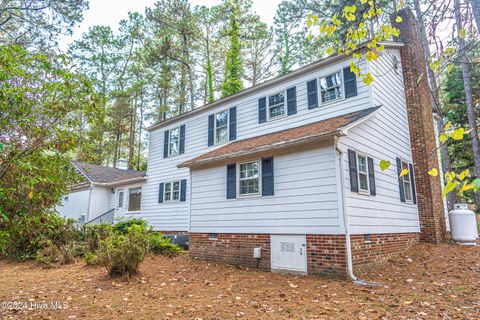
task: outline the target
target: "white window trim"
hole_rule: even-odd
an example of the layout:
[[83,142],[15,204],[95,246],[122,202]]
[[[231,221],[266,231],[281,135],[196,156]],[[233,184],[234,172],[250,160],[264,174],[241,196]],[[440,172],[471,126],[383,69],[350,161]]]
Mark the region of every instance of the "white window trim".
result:
[[[274,93],[272,94],[268,94],[266,97],[266,107],[267,117],[267,121],[274,121],[280,119],[281,119],[287,116],[287,111],[288,113],[287,106],[287,91],[286,89]],[[280,116],[277,116],[273,118],[271,118],[270,113],[270,108],[269,97],[272,96],[282,93],[283,92],[284,94],[284,114]]]
[[[343,67],[342,69],[323,75],[317,78],[317,85],[318,87],[317,98],[319,106],[329,105],[330,104],[345,100],[345,85],[343,77]],[[337,73],[341,74],[340,75],[340,79],[341,83],[340,86],[342,90],[341,91],[341,97],[340,97],[336,99],[327,101],[328,102],[323,102],[322,97],[321,79],[331,76]]]
[[[169,139],[168,140],[168,157],[174,157],[180,155],[180,126],[176,127],[175,127],[168,130]],[[176,154],[171,154],[171,150],[170,146],[172,142],[171,135],[171,131],[178,129],[178,153]]]
[[[170,180],[172,181],[168,181],[164,182],[163,198],[163,202],[166,203],[175,203],[180,202],[181,194],[181,180]],[[179,195],[178,200],[173,200],[173,186],[174,182],[178,182],[179,184]],[[172,185],[170,193],[171,193],[171,195],[170,200],[166,200],[165,193],[166,195],[166,185],[170,183]]]
[[[359,194],[366,195],[370,196],[370,185],[369,176],[368,159],[369,157],[365,154],[357,152],[356,153],[356,157],[357,157],[356,161],[357,171],[358,191]],[[364,157],[366,162],[365,163],[366,168],[367,184],[367,190],[361,189],[360,186],[360,178],[359,161],[359,157]]]
[[[117,197],[116,208],[118,209],[122,208],[123,210],[125,203],[125,190],[123,189],[118,189],[117,192]],[[122,206],[119,205],[120,199],[120,194],[123,193],[122,200]]]
[[[240,198],[250,198],[261,197],[262,195],[262,169],[261,165],[262,165],[261,159],[252,159],[250,160],[245,161],[238,163],[237,162],[236,175],[236,179],[237,197]],[[241,194],[240,189],[240,166],[243,164],[251,163],[254,162],[258,162],[258,190],[260,190],[256,193],[245,194]]]
[[[220,145],[228,143],[230,141],[229,136],[230,138],[230,110],[228,109],[214,113],[214,145]],[[223,112],[227,112],[227,122],[226,126],[227,128],[227,139],[224,141],[217,141],[217,126],[216,115]]]
[[401,172],[403,169],[403,165],[406,164],[406,166],[409,171],[407,174],[409,178],[410,191],[411,199],[407,199],[406,192],[405,180],[404,177],[406,176],[402,176],[402,182],[404,190],[404,193],[405,203],[409,204],[413,204],[413,187],[412,182],[410,178],[410,168],[409,164],[410,164],[407,160],[401,159]]
[[[135,213],[139,213],[141,212],[142,204],[142,196],[143,190],[142,186],[134,186],[136,187],[132,187],[125,189],[129,191],[127,191],[127,199],[126,203],[127,205],[126,209],[126,213],[132,214]],[[138,189],[136,188],[140,188],[141,192],[140,193],[140,206],[139,210],[130,211],[129,209],[130,201],[130,190],[133,189]]]

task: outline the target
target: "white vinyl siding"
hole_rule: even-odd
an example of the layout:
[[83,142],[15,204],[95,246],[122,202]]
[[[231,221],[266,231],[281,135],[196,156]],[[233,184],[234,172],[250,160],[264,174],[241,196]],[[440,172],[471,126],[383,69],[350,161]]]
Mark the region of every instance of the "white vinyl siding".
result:
[[[149,133],[148,179],[143,188],[141,217],[147,220],[156,230],[169,231],[188,231],[189,219],[189,201],[172,203],[167,206],[158,203],[158,186],[160,182],[182,179],[190,179],[188,168],[177,168],[177,164],[181,163],[223,145],[207,146],[208,138],[208,116],[213,113],[221,112],[232,106],[237,106],[237,141],[291,128],[372,107],[370,91],[372,87],[364,85],[362,81],[357,79],[358,95],[352,98],[332,102],[320,108],[307,109],[307,81],[334,73],[349,65],[351,60],[348,60],[308,73],[280,84],[252,94],[243,96],[232,101],[190,116]],[[288,194],[287,186],[292,187],[291,196],[282,206],[275,205],[273,209],[283,211],[282,215],[288,216],[288,210],[312,212],[309,206],[316,205],[323,209],[322,200],[324,196],[318,198],[302,195],[301,192],[310,193],[309,188],[312,182],[309,178],[312,174],[302,172],[302,168],[298,167],[299,175],[289,174],[290,184],[282,184],[283,194]],[[297,114],[278,118],[274,121],[258,124],[258,99],[269,96],[296,85],[297,105]],[[163,136],[165,130],[178,127],[180,123],[186,125],[188,138],[185,142],[185,153],[172,158],[163,158]],[[266,204],[275,204],[274,197],[261,197]],[[332,190],[331,184],[330,187],[322,187],[329,197]],[[277,196],[278,182],[275,171],[275,200]],[[187,182],[186,192],[189,196],[191,183]],[[298,180],[305,184],[300,188],[294,181]],[[366,69],[366,62],[360,61],[360,66]],[[330,234],[338,228],[328,227]],[[327,201],[325,209],[331,207],[331,202]],[[226,179],[224,173],[217,179]],[[224,193],[221,201],[226,201]],[[302,166],[303,162],[299,162],[297,166]],[[309,203],[302,203],[303,199]],[[260,210],[260,206],[255,210]]]
[[[400,202],[397,168],[395,162],[396,157],[400,157],[408,162],[412,162],[411,149],[404,87],[402,73],[397,74],[393,70],[392,55],[400,56],[398,50],[386,50],[384,54],[380,56],[378,60],[370,64],[370,70],[375,78],[372,88],[373,106],[383,105],[370,120],[360,124],[349,131],[347,136],[340,138],[340,144],[344,150],[351,149],[364,153],[373,158],[375,169],[376,197],[368,197],[350,191],[348,160],[347,153],[344,154],[344,159],[346,203],[351,231],[354,234],[392,233],[419,232],[419,223],[417,206]],[[383,172],[379,169],[379,163],[382,159],[391,161],[392,166]]]
[[192,203],[191,232],[220,233],[228,232],[253,233],[332,234],[339,233],[338,199],[336,185],[335,162],[333,145],[330,140],[329,143],[313,145],[310,150],[300,150],[295,153],[279,155],[274,155],[274,169],[275,195],[267,197],[251,197],[232,199],[226,199],[226,170],[224,165],[192,172]]

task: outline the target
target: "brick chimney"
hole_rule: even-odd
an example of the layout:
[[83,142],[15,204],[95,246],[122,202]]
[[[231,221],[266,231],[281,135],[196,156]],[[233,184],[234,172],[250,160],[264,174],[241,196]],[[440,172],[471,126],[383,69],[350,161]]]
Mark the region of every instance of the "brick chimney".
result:
[[[433,168],[438,168],[438,159],[436,149],[433,114],[433,103],[428,82],[427,69],[427,64],[423,53],[417,21],[409,8],[404,8],[392,16],[392,25],[400,30],[399,40],[406,45],[400,51],[402,64],[408,115],[410,136],[412,148],[417,194],[417,200],[421,232],[420,241],[436,243],[445,240],[445,223],[440,177],[431,177],[427,172]],[[395,23],[396,16],[403,18],[401,23]]]

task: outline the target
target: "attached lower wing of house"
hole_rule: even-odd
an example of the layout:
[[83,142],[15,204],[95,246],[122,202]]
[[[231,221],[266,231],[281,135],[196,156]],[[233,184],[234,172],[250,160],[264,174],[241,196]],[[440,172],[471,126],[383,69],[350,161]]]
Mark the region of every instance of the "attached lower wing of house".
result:
[[[285,270],[294,272],[341,275],[346,273],[346,235],[351,241],[351,250],[356,251],[355,265],[368,264],[398,251],[419,240],[425,234],[420,222],[433,218],[418,210],[417,199],[424,199],[426,178],[416,166],[415,152],[422,154],[431,143],[410,135],[421,135],[411,127],[424,126],[427,133],[435,126],[431,109],[424,113],[409,96],[422,89],[421,83],[414,87],[407,71],[412,69],[405,57],[416,54],[401,43],[389,42],[384,44],[385,49],[375,61],[360,60],[356,63],[375,77],[374,83],[368,86],[350,70],[351,56],[340,55],[327,58],[227,97],[156,124],[147,129],[150,137],[147,174],[123,170],[114,179],[101,181],[89,174],[87,170],[102,170],[93,165],[76,164],[91,183],[89,194],[84,196],[88,221],[112,209],[115,216],[143,218],[158,231],[168,234],[188,234],[190,238],[190,254],[197,257],[271,270]],[[382,159],[392,164],[382,172],[379,165]],[[403,168],[410,170],[407,175],[398,177]]]

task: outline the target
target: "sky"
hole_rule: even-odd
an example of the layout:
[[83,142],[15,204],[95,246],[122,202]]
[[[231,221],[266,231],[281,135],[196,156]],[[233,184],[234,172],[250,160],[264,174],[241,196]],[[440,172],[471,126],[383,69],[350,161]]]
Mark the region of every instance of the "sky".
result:
[[[153,7],[155,0],[89,0],[89,9],[84,12],[84,20],[74,28],[73,36],[61,36],[59,43],[61,50],[67,50],[69,44],[75,40],[80,39],[83,33],[87,31],[91,27],[97,25],[103,25],[110,26],[113,31],[117,29],[120,20],[126,18],[129,12],[139,12],[143,14],[145,7]],[[280,0],[253,0],[253,11],[257,13],[266,24],[272,25],[276,9]],[[192,8],[198,5],[213,6],[221,3],[221,0],[213,0],[209,1],[203,0],[189,0]]]

